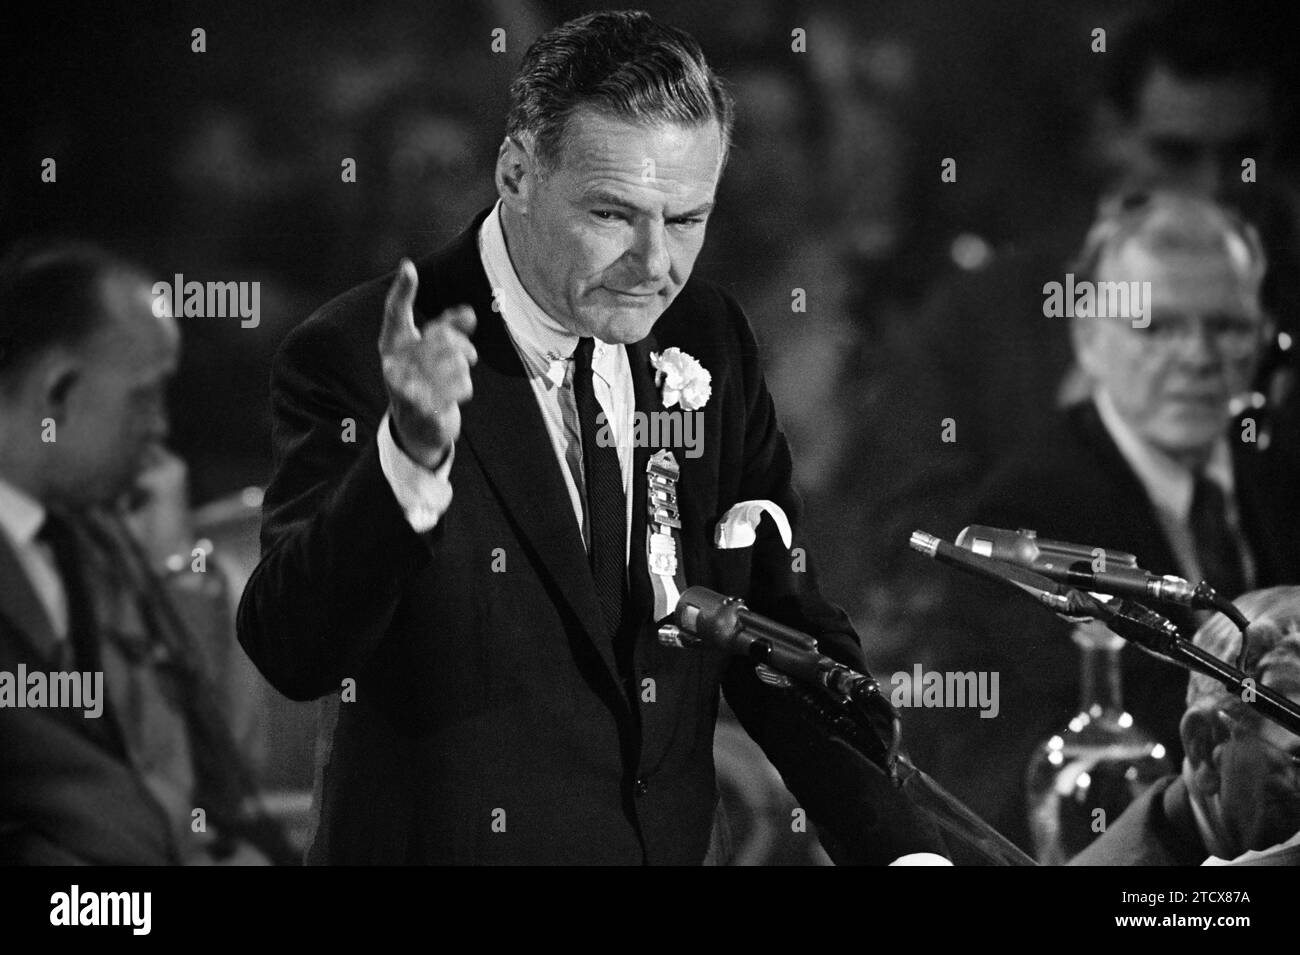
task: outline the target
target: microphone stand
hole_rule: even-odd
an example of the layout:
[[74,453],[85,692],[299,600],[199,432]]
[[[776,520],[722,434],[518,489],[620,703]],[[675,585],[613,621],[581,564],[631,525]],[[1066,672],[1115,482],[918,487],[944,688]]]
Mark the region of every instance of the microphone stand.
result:
[[[802,704],[802,711],[822,730],[889,777],[946,834],[992,865],[1034,866],[1035,861],[898,752],[901,734],[900,720],[873,677],[855,671],[818,652],[816,639],[751,612],[739,598],[724,596],[701,587],[690,587],[681,595],[674,618],[679,622],[660,627],[660,642],[680,648],[708,643],[754,661],[758,678],[768,685],[784,688]],[[711,607],[710,613],[701,612],[701,602]]]
[[1168,619],[1138,603],[1125,599],[1102,601],[1090,594],[1075,592],[1079,607],[1122,637],[1186,669],[1210,677],[1241,696],[1243,702],[1263,716],[1300,736],[1300,707],[1283,695],[1265,686],[1257,685],[1247,677],[1244,671],[1217,658],[1183,637],[1177,627]]
[[[1204,651],[1185,638],[1171,621],[1137,602],[1125,598],[1103,601],[1086,592],[1060,584],[1040,574],[1013,564],[980,555],[918,530],[911,535],[911,547],[925,555],[976,575],[1015,587],[1035,598],[1050,609],[1071,620],[1098,619],[1120,636],[1147,651],[1182,668],[1204,674],[1240,694],[1244,703],[1295,734],[1300,735],[1300,707],[1284,696],[1266,687],[1248,683],[1244,672]],[[1196,589],[1208,599],[1219,599],[1211,587],[1203,581]],[[1241,628],[1244,617],[1233,607],[1232,621]]]
[[[1013,530],[969,524],[954,541],[958,547],[971,551],[979,556],[1024,567],[1058,582],[1086,591],[1120,595],[1128,591],[1115,591],[1111,582],[1100,577],[1091,564],[1099,555],[1112,567],[1118,566],[1144,579],[1141,596],[1165,603],[1222,613],[1239,629],[1242,638],[1236,666],[1244,670],[1249,656],[1249,621],[1231,601],[1221,595],[1204,579],[1194,586],[1186,580],[1168,575],[1158,577],[1138,568],[1136,556],[1129,553],[1038,538],[1036,530]],[[927,538],[931,536],[918,531],[913,537]]]

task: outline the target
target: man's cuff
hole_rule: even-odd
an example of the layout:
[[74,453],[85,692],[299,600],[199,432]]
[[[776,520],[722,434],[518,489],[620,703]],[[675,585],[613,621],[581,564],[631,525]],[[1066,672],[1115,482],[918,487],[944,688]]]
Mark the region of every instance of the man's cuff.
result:
[[377,439],[381,469],[406,517],[408,522],[417,533],[425,533],[434,527],[450,505],[452,494],[449,475],[454,458],[454,444],[443,462],[435,471],[426,468],[414,461],[399,448],[392,434],[389,414],[385,413],[380,423]]
[[888,865],[893,866],[945,866],[950,867],[954,864],[947,858],[937,854],[928,852],[919,852],[903,855]]

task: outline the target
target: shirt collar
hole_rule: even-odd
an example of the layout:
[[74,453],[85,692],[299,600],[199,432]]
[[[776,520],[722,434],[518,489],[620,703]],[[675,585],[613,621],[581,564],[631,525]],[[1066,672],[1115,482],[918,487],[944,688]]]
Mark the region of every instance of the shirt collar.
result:
[[0,529],[4,530],[15,544],[21,547],[29,546],[34,540],[45,520],[46,509],[39,501],[12,484],[0,478]]
[[[1094,401],[1104,426],[1156,505],[1172,514],[1181,521],[1186,521],[1190,513],[1195,477],[1190,469],[1153,446],[1136,432],[1122,417],[1106,389],[1096,389]],[[1220,438],[1214,445],[1204,473],[1230,497],[1235,489],[1231,455],[1226,438]]]
[[[531,377],[545,376],[556,388],[563,383],[568,360],[573,357],[580,339],[544,311],[523,286],[510,258],[501,221],[502,204],[499,200],[480,228],[478,239],[480,255],[498,309]],[[615,373],[618,349],[596,339],[593,351],[593,371],[612,385]]]

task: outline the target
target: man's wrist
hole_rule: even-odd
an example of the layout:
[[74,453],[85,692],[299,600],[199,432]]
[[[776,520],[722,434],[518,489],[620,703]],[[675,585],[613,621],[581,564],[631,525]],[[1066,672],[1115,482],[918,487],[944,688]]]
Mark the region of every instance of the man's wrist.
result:
[[436,471],[444,465],[453,447],[450,443],[432,455],[423,455],[415,452],[408,443],[404,441],[397,426],[395,417],[390,410],[388,417],[389,434],[396,448],[409,459],[420,466],[430,471]]
[[448,447],[442,461],[431,467],[410,456],[398,443],[396,428],[382,420],[377,437],[379,463],[385,478],[412,528],[418,533],[424,533],[433,528],[449,506],[452,494],[449,476],[455,457],[454,443]]

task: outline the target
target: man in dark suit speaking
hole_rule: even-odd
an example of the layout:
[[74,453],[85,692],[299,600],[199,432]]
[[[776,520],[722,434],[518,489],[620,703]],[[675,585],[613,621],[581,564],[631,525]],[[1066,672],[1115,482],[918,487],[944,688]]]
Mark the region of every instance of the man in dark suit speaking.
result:
[[[758,365],[758,349],[740,307],[719,289],[690,277],[727,153],[733,105],[692,38],[638,13],[600,13],[561,26],[532,45],[511,88],[511,110],[494,173],[500,200],[446,249],[347,293],[322,309],[287,338],[273,374],[275,473],[265,499],[262,559],[239,611],[239,639],[266,676],[287,696],[304,700],[342,691],[312,861],[343,863],[699,863],[709,858],[717,798],[711,749],[720,691],[775,764],[838,860],[884,862],[939,846],[931,830],[883,776],[799,719],[783,692],[760,682],[750,664],[716,652],[669,649],[656,639],[675,584],[696,584],[745,598],[755,610],[820,638],[823,652],[862,671],[862,652],[845,614],[822,599],[803,557],[763,524],[752,547],[715,548],[715,527],[737,503],[768,500],[799,524],[790,457]],[[664,411],[696,415],[698,448],[662,443]],[[667,487],[647,467],[675,450]]]

